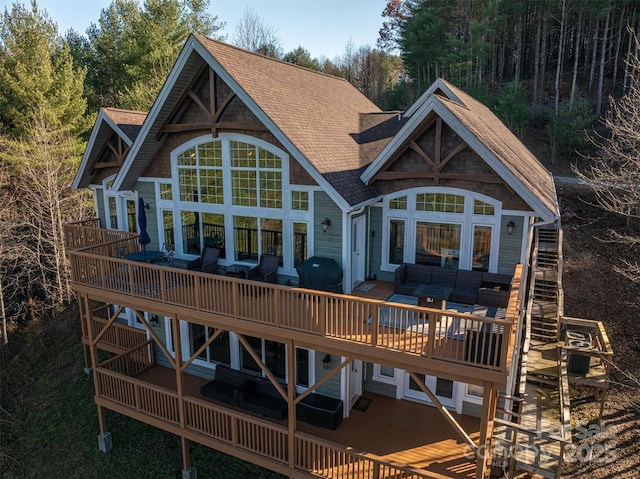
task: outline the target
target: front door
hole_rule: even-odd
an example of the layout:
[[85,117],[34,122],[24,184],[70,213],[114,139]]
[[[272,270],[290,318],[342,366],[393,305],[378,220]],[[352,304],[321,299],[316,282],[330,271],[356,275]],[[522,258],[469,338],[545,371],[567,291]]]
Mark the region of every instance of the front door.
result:
[[362,394],[362,380],[363,362],[360,360],[354,360],[351,362],[350,375],[350,391],[349,396],[350,400],[350,404],[352,407],[355,402]]
[[355,286],[365,280],[366,241],[365,230],[365,216],[361,216],[353,219],[352,226],[351,271],[351,276],[352,286]]

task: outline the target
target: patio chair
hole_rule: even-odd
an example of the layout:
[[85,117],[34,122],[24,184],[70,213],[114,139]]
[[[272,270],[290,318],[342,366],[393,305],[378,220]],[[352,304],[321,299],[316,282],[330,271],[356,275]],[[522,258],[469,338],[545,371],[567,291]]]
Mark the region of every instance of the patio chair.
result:
[[248,270],[246,274],[247,279],[272,283],[276,283],[277,275],[277,271],[279,264],[279,256],[266,255],[261,255],[259,264]]
[[192,270],[215,274],[217,271],[217,265],[220,254],[220,249],[211,247],[207,247],[202,250],[201,257],[191,261],[187,262],[187,269]]
[[164,243],[163,248],[163,253],[162,264],[172,267],[174,266],[174,262],[175,248],[173,244]]

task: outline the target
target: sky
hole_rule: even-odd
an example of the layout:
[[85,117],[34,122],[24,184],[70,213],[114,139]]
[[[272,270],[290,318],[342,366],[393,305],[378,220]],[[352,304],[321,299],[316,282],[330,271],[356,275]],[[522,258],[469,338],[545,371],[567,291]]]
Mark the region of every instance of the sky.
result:
[[[275,30],[285,53],[302,46],[310,52],[312,57],[326,57],[332,60],[336,57],[344,55],[346,45],[351,40],[356,48],[365,45],[374,47],[383,21],[381,14],[386,4],[386,0],[210,0],[210,12],[218,16],[218,20],[227,23],[222,33],[227,35],[227,42],[231,42],[237,24],[242,16],[248,9],[252,10],[265,25]],[[110,6],[111,0],[37,0],[39,8],[47,11],[50,17],[57,23],[59,32],[63,34],[71,28],[84,35],[91,23],[97,23],[102,9]],[[0,0],[1,11],[10,10],[13,3],[18,3],[29,6],[31,0]]]

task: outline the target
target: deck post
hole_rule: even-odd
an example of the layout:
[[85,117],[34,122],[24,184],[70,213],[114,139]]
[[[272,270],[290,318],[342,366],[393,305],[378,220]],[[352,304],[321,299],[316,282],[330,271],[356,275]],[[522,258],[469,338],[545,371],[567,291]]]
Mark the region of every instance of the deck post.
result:
[[181,438],[182,450],[183,462],[182,479],[197,479],[197,469],[195,466],[191,466],[190,455],[190,441],[183,436]]
[[477,454],[476,467],[476,479],[485,479],[489,477],[492,454],[493,427],[497,406],[498,391],[491,382],[485,380],[483,397],[480,430],[480,435]]
[[175,360],[174,365],[176,376],[176,387],[178,398],[178,407],[179,419],[181,427],[185,428],[185,420],[183,390],[183,373],[181,365],[182,363],[182,353],[179,322],[177,315],[172,315],[172,324],[173,342],[175,354]]
[[[81,294],[79,300],[82,304],[80,310],[82,314],[87,322],[87,330],[89,342],[88,346],[91,363],[91,367],[94,372],[93,376],[94,386],[94,392],[97,398],[100,396],[100,390],[98,382],[98,374],[95,373],[98,363],[97,346],[94,340],[95,335],[93,322],[91,319],[92,311],[90,307],[90,301],[87,294]],[[98,405],[97,406],[100,436],[99,437],[99,448],[105,452],[111,448],[106,446],[111,443],[111,437],[109,433],[106,432],[106,425],[104,415],[104,411],[102,407]],[[109,434],[108,440],[105,439],[105,450],[102,446],[101,437],[106,437],[106,434]]]
[[293,340],[289,340],[287,344],[288,367],[287,376],[288,385],[287,390],[288,396],[287,400],[288,406],[288,439],[287,443],[288,449],[288,458],[289,466],[292,471],[295,467],[295,435],[297,427],[296,422],[296,406],[295,402],[296,394],[296,382],[295,378],[296,362],[295,345]]

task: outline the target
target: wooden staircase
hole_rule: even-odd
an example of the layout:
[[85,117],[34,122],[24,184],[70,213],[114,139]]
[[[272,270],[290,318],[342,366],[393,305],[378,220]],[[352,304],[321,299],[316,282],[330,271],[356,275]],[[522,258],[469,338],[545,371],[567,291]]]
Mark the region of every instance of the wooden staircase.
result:
[[557,479],[561,477],[564,448],[570,441],[568,410],[569,406],[568,385],[566,378],[566,361],[557,360],[554,374],[545,375],[531,374],[527,365],[535,356],[540,348],[548,348],[559,339],[560,319],[563,313],[562,268],[562,230],[552,226],[537,229],[535,233],[531,269],[531,279],[528,297],[527,315],[521,353],[519,359],[519,376],[510,395],[503,398],[507,407],[499,411],[495,419],[493,465],[512,477],[515,471],[524,471],[551,479]]
[[536,264],[532,265],[532,280],[534,284],[533,289],[531,320],[531,342],[542,342],[546,343],[558,341],[559,335],[559,328],[560,318],[563,313],[562,278],[562,230],[554,228],[540,228],[535,231],[538,250]]

